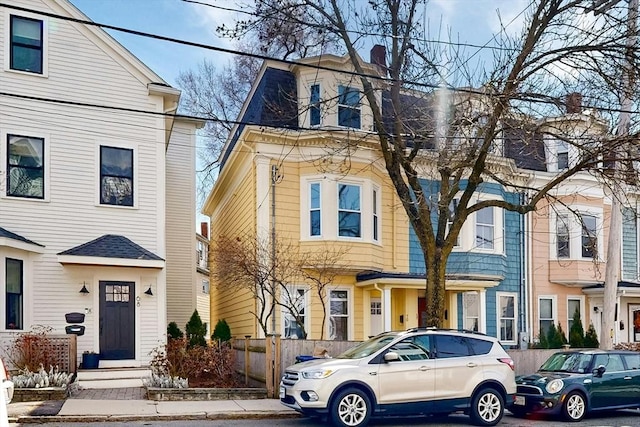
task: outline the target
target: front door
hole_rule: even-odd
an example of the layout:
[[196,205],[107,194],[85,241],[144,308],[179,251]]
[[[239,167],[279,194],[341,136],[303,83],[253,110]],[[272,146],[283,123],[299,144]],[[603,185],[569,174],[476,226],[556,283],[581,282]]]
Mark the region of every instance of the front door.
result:
[[631,342],[640,342],[640,305],[629,305],[629,321],[630,325],[629,330],[630,335],[629,340]]
[[383,328],[382,305],[381,298],[371,298],[370,305],[370,317],[371,331],[370,335],[373,336],[377,335],[383,332]]
[[135,359],[135,286],[134,282],[99,281],[100,306],[99,333],[101,360],[108,360]]

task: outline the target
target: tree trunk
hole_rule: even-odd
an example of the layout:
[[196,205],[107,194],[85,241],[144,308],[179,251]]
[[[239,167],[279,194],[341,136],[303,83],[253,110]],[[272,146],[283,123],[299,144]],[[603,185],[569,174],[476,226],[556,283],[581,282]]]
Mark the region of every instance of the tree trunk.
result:
[[426,326],[443,327],[445,308],[445,295],[446,273],[446,261],[441,258],[442,253],[440,249],[436,249],[435,253],[431,257],[426,252],[424,257],[426,269]]

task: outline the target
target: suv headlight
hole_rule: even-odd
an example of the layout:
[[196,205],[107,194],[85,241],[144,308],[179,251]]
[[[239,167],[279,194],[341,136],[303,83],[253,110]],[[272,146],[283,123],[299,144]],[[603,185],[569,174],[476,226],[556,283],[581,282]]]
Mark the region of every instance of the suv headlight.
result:
[[563,389],[564,385],[564,384],[563,380],[559,379],[555,379],[551,381],[546,385],[546,391],[551,394],[555,394],[559,392]]
[[308,379],[322,379],[327,377],[331,375],[334,371],[329,369],[319,369],[321,370],[317,370],[303,371],[301,373],[303,378]]

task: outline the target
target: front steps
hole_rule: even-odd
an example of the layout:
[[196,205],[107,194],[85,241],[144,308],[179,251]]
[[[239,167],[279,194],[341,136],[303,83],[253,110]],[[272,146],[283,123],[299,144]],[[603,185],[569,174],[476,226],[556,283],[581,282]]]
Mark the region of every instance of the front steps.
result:
[[78,369],[77,376],[78,386],[82,389],[99,389],[118,388],[143,387],[143,378],[151,378],[151,370],[147,367],[139,368],[111,368],[91,369],[87,370],[83,369]]

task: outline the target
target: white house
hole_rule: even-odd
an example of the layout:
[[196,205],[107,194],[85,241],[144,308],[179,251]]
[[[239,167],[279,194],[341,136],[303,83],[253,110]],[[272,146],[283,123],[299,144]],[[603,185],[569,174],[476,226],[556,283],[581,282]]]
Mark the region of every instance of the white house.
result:
[[[90,20],[66,0],[13,0],[9,6],[0,6],[0,196],[0,338],[5,342],[17,331],[28,331],[35,325],[48,325],[57,333],[65,333],[65,313],[84,313],[84,335],[78,336],[78,353],[89,350],[101,353],[100,367],[147,365],[150,351],[165,341],[172,269],[177,268],[176,256],[195,247],[194,189],[195,130],[201,123],[170,117],[176,111],[180,94],[100,28],[66,19]],[[187,248],[173,242],[189,241]],[[186,268],[193,268],[194,258]]]

